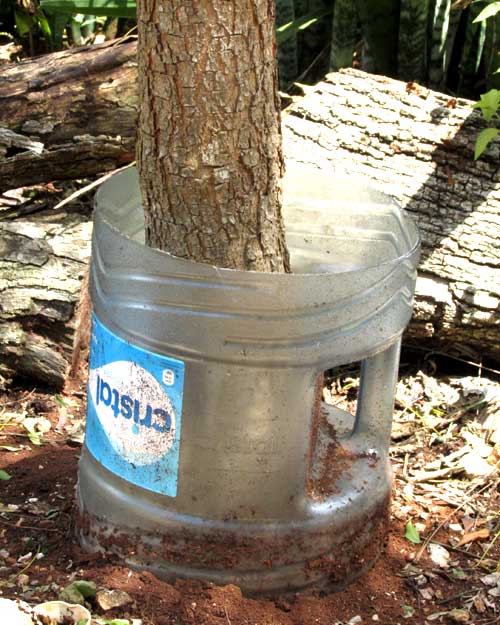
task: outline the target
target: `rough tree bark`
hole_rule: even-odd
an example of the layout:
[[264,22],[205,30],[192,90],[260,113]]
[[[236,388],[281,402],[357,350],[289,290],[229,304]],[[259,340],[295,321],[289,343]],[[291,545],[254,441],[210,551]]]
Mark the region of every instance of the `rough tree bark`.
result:
[[473,162],[474,142],[484,124],[477,112],[471,110],[472,102],[453,98],[416,85],[352,70],[332,74],[292,107],[283,124],[285,153],[298,160],[360,176],[399,201],[417,219],[422,238],[422,258],[416,292],[416,304],[407,337],[420,345],[441,344],[447,351],[460,351],[475,358],[486,356],[500,359],[500,142],[495,141],[479,161]]
[[51,222],[24,220],[0,223],[0,388],[3,383],[2,379],[16,376],[29,377],[33,384],[37,382],[59,389],[64,385],[76,346],[78,350],[78,304],[90,252],[91,223],[85,216],[68,214],[50,217]]
[[129,41],[74,49],[47,55],[17,64],[8,64],[0,69],[0,192],[17,187],[53,180],[81,178],[127,164],[134,158],[137,115],[138,110],[137,87],[136,41]]
[[178,256],[233,269],[265,271],[287,271],[288,264],[280,202],[283,165],[275,56],[274,0],[145,0],[138,4],[138,50],[140,113],[137,158],[146,222],[146,238],[149,245],[166,250]]

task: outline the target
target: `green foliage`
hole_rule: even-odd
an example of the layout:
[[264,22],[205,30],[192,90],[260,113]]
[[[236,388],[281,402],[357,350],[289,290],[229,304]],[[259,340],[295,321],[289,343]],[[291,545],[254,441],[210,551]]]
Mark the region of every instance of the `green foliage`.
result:
[[474,160],[476,160],[480,157],[487,147],[490,142],[498,135],[500,129],[494,128],[486,128],[481,131],[476,140],[474,154]]
[[411,520],[406,523],[405,532],[405,538],[409,541],[415,544],[420,544],[421,542],[420,534]]
[[[285,89],[298,76],[298,54],[296,37],[290,37],[288,41],[283,41],[278,48],[278,55],[280,88]],[[294,0],[276,0],[276,25],[277,29],[295,21],[295,9]]]
[[445,68],[445,57],[447,49],[446,44],[450,18],[451,0],[435,0],[434,9],[432,17],[431,26],[432,30],[429,72],[429,82],[430,86],[436,89],[442,88],[443,84]]
[[486,93],[485,93],[480,96],[480,101],[474,104],[473,108],[480,109],[486,121],[490,122],[496,113],[498,108],[500,104],[500,91],[496,89],[492,89]]
[[359,18],[356,5],[352,0],[336,0],[334,7],[331,48],[330,53],[330,69],[335,70],[352,65],[352,63],[355,47],[361,37]]
[[41,7],[48,12],[53,13],[96,15],[110,17],[118,17],[135,18],[136,14],[136,0],[41,0]]
[[[499,29],[498,26],[497,16],[500,11],[500,2],[490,2],[485,8],[475,15],[472,24],[474,26],[478,26],[485,35],[483,41],[483,45],[486,39],[487,58],[490,57],[489,69],[492,70],[492,63],[491,57],[496,57],[498,64],[498,45],[496,36]],[[489,124],[493,119],[500,120],[499,110],[500,104],[500,91],[494,88],[480,95],[480,100],[472,107],[481,111],[484,118]],[[482,130],[476,140],[474,155],[476,161],[483,153],[489,144],[499,133],[499,128],[490,127]],[[498,73],[498,68],[497,66],[494,73]]]
[[371,65],[368,70],[386,75],[397,75],[397,60],[399,29],[399,18],[400,4],[399,0],[358,0],[358,13],[360,20],[364,46],[368,50]]
[[67,586],[60,592],[59,597],[60,601],[65,601],[69,603],[84,605],[86,599],[95,597],[97,589],[94,582],[83,580],[76,580]]
[[[493,73],[500,68],[499,44],[500,30],[500,2],[485,0],[458,3],[450,0],[331,0],[334,9],[330,59],[330,69],[334,70],[354,64],[364,70],[385,74],[405,80],[414,80],[436,89],[467,97],[477,97],[478,85],[487,80],[490,85],[500,87],[500,76]],[[491,15],[489,19],[484,19],[484,15]]]
[[[500,2],[489,0],[458,2],[451,0],[275,0],[277,15],[277,37],[281,87],[285,88],[298,79],[307,82],[321,77],[329,68],[336,70],[354,64],[362,69],[422,83],[457,95],[476,98],[481,84],[500,88],[500,74],[494,74],[500,67],[499,43],[500,31]],[[135,18],[137,0],[33,0],[37,11],[30,15],[14,0],[2,0],[0,10],[0,31],[13,32],[4,26],[2,18],[3,7],[8,5],[13,16],[18,37],[31,38],[35,28],[45,39],[50,49],[60,49],[65,41],[75,44],[88,42],[88,33],[95,29],[97,14],[102,19]]]
[[485,7],[483,9],[479,14],[474,20],[474,23],[483,22],[489,18],[497,15],[500,11],[500,2],[492,2]]
[[301,31],[302,31],[317,23],[321,18],[331,13],[330,8],[325,10],[317,11],[309,13],[294,20],[286,23],[276,29],[276,38],[278,45],[287,41]]
[[429,0],[401,0],[399,31],[398,64],[398,73],[400,78],[407,80],[425,81],[426,76],[428,45],[427,36],[428,28]]

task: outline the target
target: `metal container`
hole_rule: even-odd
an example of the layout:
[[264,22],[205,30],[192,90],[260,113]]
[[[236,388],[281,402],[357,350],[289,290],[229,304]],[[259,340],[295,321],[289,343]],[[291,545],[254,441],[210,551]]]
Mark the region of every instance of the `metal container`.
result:
[[[410,318],[420,240],[415,225],[393,201],[355,180],[340,180],[316,170],[289,167],[285,183],[285,224],[293,274],[276,274],[235,271],[184,260],[145,246],[143,220],[136,170],[131,169],[117,175],[101,187],[96,199],[91,276],[94,321],[91,350],[87,433],[79,468],[79,537],[84,548],[118,555],[133,567],[145,568],[166,579],[180,576],[240,585],[247,593],[295,590],[314,585],[339,589],[370,565],[382,546],[391,486],[388,452],[401,334]],[[335,366],[361,360],[361,382],[356,416],[319,402],[317,390],[323,371]]]

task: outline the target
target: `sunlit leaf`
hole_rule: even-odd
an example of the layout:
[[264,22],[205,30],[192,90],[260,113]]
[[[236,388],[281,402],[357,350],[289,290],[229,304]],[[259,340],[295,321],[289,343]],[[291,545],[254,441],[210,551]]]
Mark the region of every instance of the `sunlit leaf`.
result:
[[420,534],[411,520],[406,523],[405,530],[405,538],[411,542],[415,544],[420,544],[421,542]]
[[298,31],[304,30],[318,21],[318,20],[332,12],[331,8],[320,11],[312,12],[297,19],[282,25],[276,29],[276,38],[278,45],[286,41],[291,37],[297,34]]
[[477,139],[475,145],[474,160],[477,160],[485,150],[492,139],[493,139],[499,134],[499,130],[495,128],[487,128],[482,130]]
[[466,578],[466,574],[461,570],[456,568],[451,568],[451,572],[455,578],[456,577],[458,579],[464,579]]
[[95,15],[113,17],[136,18],[136,0],[41,0],[40,6],[48,12],[55,13]]
[[483,115],[485,119],[489,122],[493,116],[497,111],[500,104],[500,91],[496,89],[492,89],[485,93],[480,95],[480,101],[474,104],[473,108],[481,110]]
[[500,2],[492,2],[485,7],[474,20],[474,23],[481,22],[487,19],[496,15],[500,10]]

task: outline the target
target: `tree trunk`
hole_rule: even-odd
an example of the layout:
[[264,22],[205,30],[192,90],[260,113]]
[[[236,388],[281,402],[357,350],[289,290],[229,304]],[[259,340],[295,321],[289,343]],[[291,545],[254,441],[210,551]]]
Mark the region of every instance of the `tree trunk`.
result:
[[59,389],[63,386],[75,352],[85,343],[85,321],[81,328],[77,310],[90,251],[91,224],[86,217],[75,215],[65,215],[58,221],[53,217],[51,222],[22,220],[0,224],[0,288],[1,296],[0,317],[0,387],[3,382],[2,378],[20,377],[29,378],[31,384],[40,383]]
[[146,219],[146,238],[149,245],[166,250],[177,256],[234,269],[265,271],[287,271],[288,264],[280,202],[283,165],[275,57],[274,0],[145,0],[138,4],[139,45],[138,50],[140,114],[137,159]]
[[85,177],[129,163],[134,157],[137,113],[138,109],[137,90],[136,42],[130,41],[122,43],[109,43],[59,52],[0,68],[0,192],[10,189],[52,180],[71,179]]

